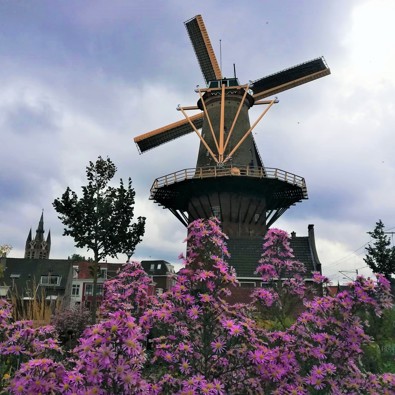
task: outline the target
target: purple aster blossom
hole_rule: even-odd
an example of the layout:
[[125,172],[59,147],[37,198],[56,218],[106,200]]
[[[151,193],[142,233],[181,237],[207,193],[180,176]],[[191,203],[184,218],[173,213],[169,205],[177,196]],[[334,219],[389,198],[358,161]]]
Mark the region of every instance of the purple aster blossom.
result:
[[60,393],[64,388],[64,383],[67,383],[66,370],[62,364],[55,362],[50,359],[32,359],[27,362],[23,363],[11,381],[8,389],[11,394],[41,394]]

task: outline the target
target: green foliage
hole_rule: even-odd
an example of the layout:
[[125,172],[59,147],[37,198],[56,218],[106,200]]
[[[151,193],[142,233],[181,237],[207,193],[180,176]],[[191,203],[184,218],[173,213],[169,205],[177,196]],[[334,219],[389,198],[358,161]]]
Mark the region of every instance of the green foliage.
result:
[[115,165],[108,157],[105,161],[100,155],[96,163],[90,162],[86,169],[86,173],[88,184],[82,187],[82,197],[78,197],[68,186],[61,198],[55,199],[53,205],[65,227],[64,234],[73,237],[76,248],[86,248],[94,253],[93,275],[94,273],[92,311],[92,318],[95,323],[97,304],[96,298],[97,282],[97,277],[99,270],[98,262],[109,256],[114,258],[120,253],[124,253],[130,258],[134,252],[136,246],[142,239],[145,229],[145,217],[138,217],[137,222],[133,223],[134,212],[135,194],[130,177],[126,187],[121,178],[119,187],[113,187],[109,185],[115,174],[117,169]]
[[145,218],[139,217],[137,223],[132,223],[134,215],[135,192],[131,185],[132,183],[130,177],[126,188],[121,178],[119,187],[110,187],[109,183],[115,175],[116,167],[109,157],[105,160],[99,157],[96,163],[91,162],[86,170],[88,185],[82,187],[83,196],[79,198],[76,193],[68,187],[60,199],[55,199],[53,206],[58,213],[60,219],[65,226],[64,235],[68,235],[74,238],[76,247],[91,250],[95,255],[95,262],[108,257],[116,257],[118,253],[125,253],[130,257],[133,253],[136,246],[141,240],[145,227]]
[[68,260],[71,260],[75,262],[93,262],[93,259],[91,257],[87,258],[86,257],[75,253],[70,256],[69,255]]
[[373,244],[369,244],[366,248],[367,253],[364,260],[374,273],[380,273],[384,275],[387,279],[391,279],[391,275],[395,273],[395,248],[391,246],[391,241],[389,237],[385,234],[383,221],[379,220],[376,224],[375,229],[371,232],[367,232],[373,240]]
[[2,244],[4,245],[0,245],[0,258],[2,257],[6,257],[11,250],[12,250],[12,246],[7,244]]
[[374,373],[395,372],[395,311],[393,308],[384,310],[382,315],[378,316],[370,309],[366,309],[357,311],[358,316],[360,316],[363,321],[367,322],[366,332],[371,338],[374,341],[365,347],[364,348],[364,354],[362,359],[362,363],[366,369]]

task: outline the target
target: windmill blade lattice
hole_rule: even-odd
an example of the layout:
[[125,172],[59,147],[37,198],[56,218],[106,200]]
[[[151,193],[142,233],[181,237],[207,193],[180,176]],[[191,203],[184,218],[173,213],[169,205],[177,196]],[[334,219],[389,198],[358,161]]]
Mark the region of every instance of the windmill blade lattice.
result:
[[222,74],[219,66],[201,15],[198,15],[193,18],[185,22],[186,28],[194,49],[202,72],[206,82],[217,80],[222,78]]
[[254,94],[254,99],[261,99],[295,87],[330,74],[330,70],[325,63],[324,58],[321,57],[287,69],[271,75],[253,81],[251,88]]
[[[187,118],[183,120],[179,121],[157,129],[145,134],[143,134],[134,138],[134,141],[137,145],[139,149],[140,153],[147,151],[161,145],[190,133],[194,131],[194,130]],[[201,129],[203,122],[203,112],[189,118],[191,122],[192,122],[196,129]]]

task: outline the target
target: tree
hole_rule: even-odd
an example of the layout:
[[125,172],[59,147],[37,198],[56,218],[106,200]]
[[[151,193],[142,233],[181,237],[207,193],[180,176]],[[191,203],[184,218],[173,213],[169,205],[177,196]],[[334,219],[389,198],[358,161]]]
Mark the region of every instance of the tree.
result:
[[86,258],[86,257],[76,253],[75,253],[70,256],[69,255],[68,260],[71,260],[75,262],[91,262],[94,260],[90,257]]
[[[0,258],[6,258],[8,254],[12,249],[12,246],[7,244],[2,244],[4,245],[0,245]],[[0,264],[0,278],[4,277],[3,276],[4,270],[5,270],[3,265]]]
[[2,244],[4,245],[0,245],[0,258],[3,257],[5,258],[12,249],[12,246],[7,244]]
[[142,239],[145,229],[145,217],[138,217],[136,223],[132,222],[134,215],[135,192],[130,177],[126,188],[121,178],[119,187],[113,187],[108,184],[113,178],[117,169],[115,165],[108,157],[105,161],[100,155],[95,163],[90,162],[86,169],[88,185],[82,187],[82,197],[78,197],[68,186],[62,197],[54,200],[53,205],[65,227],[63,235],[73,236],[76,248],[86,248],[94,253],[94,261],[92,266],[93,276],[92,319],[96,323],[97,297],[97,281],[99,269],[99,261],[109,256],[114,258],[119,253],[126,253],[129,259],[134,251],[136,246]]
[[367,232],[373,240],[373,245],[369,244],[366,248],[367,254],[364,260],[374,273],[380,273],[384,275],[387,279],[391,280],[391,275],[395,273],[395,248],[390,246],[391,245],[391,241],[388,235],[385,234],[383,221],[379,220],[376,224],[375,229],[371,232]]

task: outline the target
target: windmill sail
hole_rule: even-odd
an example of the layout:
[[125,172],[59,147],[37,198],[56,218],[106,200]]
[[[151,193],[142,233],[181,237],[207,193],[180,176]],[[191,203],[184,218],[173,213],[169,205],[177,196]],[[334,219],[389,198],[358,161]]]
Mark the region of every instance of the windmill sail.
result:
[[[144,152],[151,149],[175,139],[190,133],[194,131],[191,125],[187,119],[185,119],[138,136],[134,138],[134,141],[137,145],[141,154]],[[190,120],[197,129],[201,129],[203,122],[203,112],[198,114],[190,117]]]
[[219,66],[207,32],[201,15],[198,15],[193,18],[185,22],[185,25],[189,36],[193,46],[202,72],[206,82],[217,80],[222,78],[222,74]]
[[321,57],[287,69],[254,81],[251,88],[254,94],[254,99],[261,99],[278,93],[295,87],[330,74],[330,70],[325,63],[324,59]]

